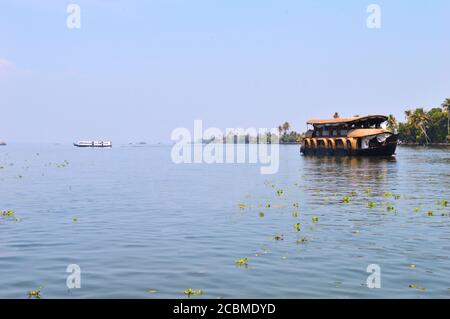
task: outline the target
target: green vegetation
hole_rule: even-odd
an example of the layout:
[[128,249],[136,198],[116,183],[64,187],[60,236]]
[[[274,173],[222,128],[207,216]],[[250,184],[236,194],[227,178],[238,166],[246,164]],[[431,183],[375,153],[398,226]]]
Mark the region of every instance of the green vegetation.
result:
[[450,98],[448,98],[442,103],[441,107],[435,107],[427,111],[422,108],[417,108],[413,110],[409,110],[405,111],[406,119],[406,123],[397,123],[393,116],[389,117],[392,123],[388,122],[388,128],[395,130],[398,128],[399,140],[405,143],[418,144],[443,143],[450,143],[450,129],[449,125]]
[[202,295],[203,293],[203,291],[201,290],[194,290],[191,288],[189,288],[184,291],[185,296],[186,295],[188,295],[188,297],[190,297],[194,295]]
[[342,200],[343,203],[350,203],[351,201],[350,197],[343,197]]
[[31,290],[27,292],[28,297],[31,298],[40,299],[41,297],[41,292],[43,287],[41,286],[39,287],[35,290]]
[[278,126],[279,136],[280,136],[279,143],[282,144],[300,144],[304,137],[304,134],[298,133],[295,131],[291,131],[291,127],[289,122],[284,122],[283,124]]
[[235,260],[235,263],[239,266],[246,266],[244,267],[248,266],[248,258],[243,258]]

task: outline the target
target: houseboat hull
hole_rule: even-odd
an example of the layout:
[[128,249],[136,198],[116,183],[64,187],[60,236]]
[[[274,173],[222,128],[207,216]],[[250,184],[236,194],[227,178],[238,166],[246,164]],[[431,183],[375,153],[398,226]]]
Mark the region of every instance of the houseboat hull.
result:
[[397,147],[397,135],[393,135],[386,139],[384,144],[379,146],[363,149],[350,147],[342,148],[320,147],[314,148],[302,146],[300,150],[302,154],[310,156],[370,156],[385,157],[389,157],[394,155]]

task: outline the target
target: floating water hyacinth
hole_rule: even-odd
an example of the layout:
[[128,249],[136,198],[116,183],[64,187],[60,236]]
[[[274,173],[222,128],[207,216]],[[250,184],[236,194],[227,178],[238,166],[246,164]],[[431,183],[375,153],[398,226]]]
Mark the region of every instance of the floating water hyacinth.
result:
[[392,193],[388,192],[386,192],[381,195],[384,197],[392,197]]
[[374,202],[370,202],[366,205],[368,206],[366,207],[373,208],[376,206]]
[[188,295],[188,297],[195,295],[202,295],[203,293],[203,291],[201,290],[194,290],[191,288],[187,288],[189,289],[184,290],[184,294],[187,295]]
[[297,240],[296,243],[299,244],[304,244],[308,241],[306,237],[304,237],[302,238]]
[[364,191],[366,195],[370,195],[372,191],[371,188],[366,188]]
[[265,216],[264,212],[260,212],[259,215],[259,217],[264,217]]
[[11,210],[5,210],[7,211],[2,211],[1,214],[1,216],[9,217],[13,217],[15,214],[15,212]]
[[293,211],[292,213],[292,217],[297,218],[299,214],[298,213],[297,211]]
[[299,223],[295,223],[294,225],[294,229],[297,231],[300,231],[300,224]]
[[350,203],[351,201],[350,197],[343,197],[342,200],[343,203]]
[[356,197],[358,195],[356,191],[352,191],[351,194],[351,196]]
[[293,206],[295,208],[299,208],[299,203],[294,203]]
[[440,201],[439,204],[443,207],[447,207],[448,205],[448,201],[444,199]]
[[269,204],[268,202],[266,205],[266,208],[270,208],[271,206],[270,202]]
[[422,291],[426,291],[426,288],[420,287],[419,287],[415,284],[410,284],[408,287],[412,289],[414,289]]
[[248,258],[246,257],[247,258],[243,258],[235,260],[235,263],[240,266],[247,266],[248,264]]
[[279,235],[277,234],[272,238],[277,241],[284,240],[284,236],[283,235]]
[[394,211],[395,207],[393,205],[389,204],[387,204],[386,208],[388,212],[390,211]]
[[281,196],[282,195],[284,191],[282,189],[278,189],[276,192],[277,196]]
[[416,212],[416,213],[420,211],[422,209],[418,208],[414,208],[414,212]]
[[319,219],[317,216],[313,216],[312,218],[312,222],[314,223],[318,223]]
[[77,217],[73,217],[72,220],[73,222],[77,222]]
[[240,209],[242,210],[246,208],[246,205],[242,203],[240,203],[239,206]]
[[394,199],[397,200],[401,198],[401,195],[394,195]]
[[427,216],[431,216],[429,217],[433,216],[434,216],[434,215],[433,211],[428,211],[427,214]]
[[27,292],[28,297],[31,298],[40,299],[41,297],[41,292],[43,287],[41,286],[39,287],[35,290],[31,290]]

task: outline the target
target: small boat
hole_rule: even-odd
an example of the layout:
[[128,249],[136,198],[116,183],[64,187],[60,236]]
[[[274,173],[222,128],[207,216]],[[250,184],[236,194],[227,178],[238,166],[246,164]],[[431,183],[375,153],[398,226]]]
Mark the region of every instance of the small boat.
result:
[[6,146],[7,145],[6,142],[0,141],[0,146]]
[[391,156],[395,154],[398,140],[398,135],[388,130],[381,127],[381,124],[387,121],[388,117],[381,115],[370,115],[368,116],[360,116],[349,118],[338,118],[322,120],[313,120],[307,121],[307,125],[312,125],[314,128],[307,131],[301,147],[301,152],[305,155],[334,156]]
[[79,141],[73,144],[73,145],[77,147],[112,147],[112,142],[110,141]]

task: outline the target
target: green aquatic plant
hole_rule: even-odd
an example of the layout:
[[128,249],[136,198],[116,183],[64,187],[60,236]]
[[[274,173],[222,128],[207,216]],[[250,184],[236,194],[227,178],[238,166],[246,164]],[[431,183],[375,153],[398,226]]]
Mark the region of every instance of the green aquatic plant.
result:
[[259,217],[261,217],[261,218],[265,216],[265,213],[263,212],[259,212]]
[[43,288],[44,287],[40,286],[35,290],[31,290],[27,292],[28,297],[31,298],[40,299],[41,297],[41,292]]
[[242,258],[235,260],[235,263],[239,266],[247,266],[248,264],[248,258],[246,257],[244,258]]
[[304,244],[309,240],[305,237],[299,239],[295,242],[298,244]]
[[297,218],[299,215],[298,211],[293,211],[292,213],[292,217]]
[[242,210],[246,208],[246,205],[242,203],[240,203],[239,206],[240,209]]
[[77,217],[73,217],[72,220],[73,222],[77,222]]
[[401,195],[394,195],[394,199],[397,200],[401,198]]
[[194,290],[191,288],[187,288],[189,289],[184,290],[184,294],[187,295],[189,296],[187,297],[190,297],[194,295],[202,295],[204,293],[203,290]]
[[412,289],[414,289],[422,291],[426,291],[426,288],[420,287],[419,287],[415,284],[410,284],[408,287]]
[[294,225],[294,229],[299,232],[300,230],[300,224],[299,223],[295,223]]
[[364,192],[366,195],[370,195],[372,191],[371,188],[366,188],[364,191]]
[[389,204],[387,204],[386,208],[388,212],[396,210],[395,209],[395,207],[393,205]]
[[350,193],[352,197],[355,197],[359,194],[355,191],[351,191],[351,193]]
[[415,269],[416,267],[416,265],[415,264],[411,264],[410,263],[409,268]]
[[318,216],[312,216],[312,222],[314,223],[318,223],[319,219]]
[[350,197],[343,197],[342,200],[343,203],[350,203],[351,201]]
[[448,201],[444,199],[440,201],[439,204],[443,207],[447,207],[448,205]]
[[418,208],[414,208],[414,212],[416,213],[420,211],[421,209],[417,207]]
[[294,203],[293,206],[295,208],[299,208],[299,203]]
[[269,204],[268,202],[266,205],[266,208],[270,208],[271,206],[270,202]]
[[367,207],[372,208],[373,208],[377,205],[373,202],[369,202],[367,205]]
[[146,291],[150,294],[158,293],[157,292],[157,290],[155,289],[149,289]]
[[8,217],[13,217],[15,216],[15,212],[11,210],[5,210],[7,211],[2,211],[1,214],[1,216]]
[[393,196],[391,192],[386,192],[381,195],[384,197],[392,197]]
[[278,189],[276,192],[277,196],[281,196],[284,192],[282,189]]
[[432,212],[431,210],[427,212],[427,216],[431,217],[434,216],[433,210]]
[[282,234],[280,235],[276,234],[273,238],[274,240],[279,241],[284,240],[284,235]]

